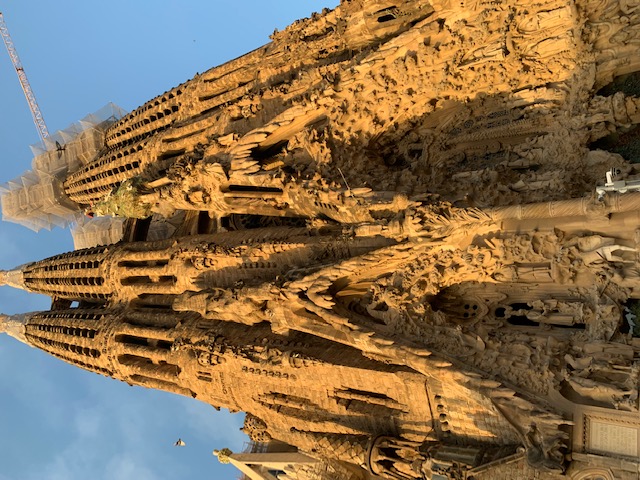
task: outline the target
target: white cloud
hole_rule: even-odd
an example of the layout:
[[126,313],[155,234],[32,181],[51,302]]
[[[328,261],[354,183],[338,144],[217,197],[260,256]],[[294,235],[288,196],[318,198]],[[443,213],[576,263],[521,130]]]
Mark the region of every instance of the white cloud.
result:
[[133,458],[129,455],[119,455],[111,458],[107,463],[102,477],[106,480],[155,480],[160,478],[150,470],[143,464]]
[[83,438],[87,438],[97,437],[104,425],[103,418],[100,412],[97,408],[94,407],[90,408],[83,408],[76,412],[74,416],[74,423],[75,429],[79,437]]
[[182,402],[186,416],[187,425],[205,441],[213,441],[215,438],[215,444],[211,448],[223,448],[225,447],[237,450],[241,449],[244,442],[249,440],[247,436],[239,430],[243,426],[244,414],[232,414],[227,411],[215,411],[210,405],[200,402],[185,398]]

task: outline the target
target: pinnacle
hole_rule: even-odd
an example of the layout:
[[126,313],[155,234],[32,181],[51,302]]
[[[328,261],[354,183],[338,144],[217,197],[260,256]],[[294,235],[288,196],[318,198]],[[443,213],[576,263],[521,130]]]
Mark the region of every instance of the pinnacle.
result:
[[23,266],[19,266],[11,270],[0,270],[0,286],[10,286],[17,289],[26,290],[24,283],[23,276]]
[[25,325],[31,316],[31,314],[18,314],[12,315],[0,314],[0,333],[5,333],[10,336],[23,343],[28,343],[25,336]]

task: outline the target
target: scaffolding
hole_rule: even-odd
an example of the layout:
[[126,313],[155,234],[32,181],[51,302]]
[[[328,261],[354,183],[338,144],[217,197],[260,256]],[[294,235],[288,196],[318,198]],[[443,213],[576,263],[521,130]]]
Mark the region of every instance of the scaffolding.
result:
[[[71,232],[73,239],[75,250],[97,246],[114,244],[122,240],[124,234],[126,218],[122,217],[102,216],[91,218],[84,216],[78,216],[76,220],[71,226]],[[156,241],[168,239],[172,236],[181,222],[184,218],[184,212],[179,212],[172,217],[168,219],[156,214],[152,216],[145,241]]]
[[66,196],[62,184],[67,174],[76,170],[96,157],[104,147],[106,129],[126,113],[114,104],[110,103],[99,111],[89,115],[64,130],[56,132],[30,148],[33,154],[32,168],[19,177],[0,186],[0,198],[2,205],[2,220],[20,224],[35,231],[43,229],[50,230],[53,226],[65,227],[81,216],[80,208]]
[[79,216],[77,220],[71,227],[71,232],[74,244],[74,249],[76,250],[98,246],[114,244],[122,240],[124,233],[124,227],[125,219],[121,217],[114,217],[108,216],[93,218]]

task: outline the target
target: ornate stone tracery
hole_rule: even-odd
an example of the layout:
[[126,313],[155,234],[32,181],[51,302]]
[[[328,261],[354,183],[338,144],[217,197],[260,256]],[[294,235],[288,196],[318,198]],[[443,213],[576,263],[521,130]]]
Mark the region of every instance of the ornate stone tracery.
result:
[[[616,415],[638,416],[639,345],[632,306],[640,300],[639,231],[640,193],[631,191],[636,160],[593,146],[637,130],[640,119],[639,91],[607,91],[614,78],[640,71],[637,43],[640,9],[628,2],[506,2],[448,1],[365,2],[353,0],[275,33],[270,44],[206,72],[152,100],[106,128],[104,150],[63,180],[67,199],[96,214],[109,213],[129,217],[123,242],[62,254],[2,273],[3,283],[52,296],[52,310],[1,323],[10,334],[79,367],[136,384],[198,398],[214,406],[247,412],[244,430],[254,442],[284,441],[315,457],[353,471],[392,480],[514,478],[513,464],[550,480],[563,475],[631,478],[634,456],[607,443],[609,437],[631,438],[637,422],[615,423]],[[150,227],[162,221],[175,222],[171,235],[152,241]],[[584,408],[598,427],[578,432]],[[593,186],[607,179],[607,191],[596,196]]]

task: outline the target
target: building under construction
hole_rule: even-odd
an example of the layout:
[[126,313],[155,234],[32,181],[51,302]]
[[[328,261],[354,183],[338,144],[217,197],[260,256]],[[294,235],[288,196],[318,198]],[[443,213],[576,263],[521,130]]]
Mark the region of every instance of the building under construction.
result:
[[625,2],[483,2],[344,0],[338,8],[296,22],[259,49],[200,74],[125,115],[115,108],[36,154],[32,172],[9,184],[2,198],[3,216],[36,229],[64,223],[77,214],[120,218],[96,223],[84,219],[76,245],[86,247],[3,272],[4,284],[52,297],[51,310],[5,318],[0,327],[15,337],[79,367],[135,385],[165,390],[246,414],[244,430],[253,441],[282,446],[277,452],[218,453],[253,478],[317,479],[328,473],[347,479],[636,479],[640,468],[640,321],[640,193],[634,191],[635,147],[640,137],[639,44],[640,8]]

